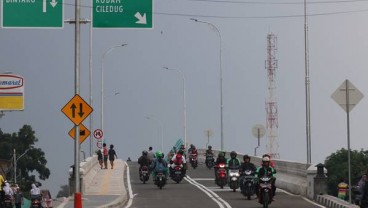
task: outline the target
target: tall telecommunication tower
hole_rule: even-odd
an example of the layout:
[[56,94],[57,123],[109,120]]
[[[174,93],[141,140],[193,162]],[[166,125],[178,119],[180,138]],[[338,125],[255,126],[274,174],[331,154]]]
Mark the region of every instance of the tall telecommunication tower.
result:
[[277,42],[277,37],[271,33],[267,35],[267,58],[265,62],[265,67],[267,71],[268,83],[268,96],[266,100],[266,107],[265,105],[266,113],[266,134],[268,142],[267,143],[267,150],[270,155],[274,158],[280,158],[278,151],[279,146],[277,141],[278,133],[278,111],[276,95],[276,70],[278,67],[278,63],[276,58]]

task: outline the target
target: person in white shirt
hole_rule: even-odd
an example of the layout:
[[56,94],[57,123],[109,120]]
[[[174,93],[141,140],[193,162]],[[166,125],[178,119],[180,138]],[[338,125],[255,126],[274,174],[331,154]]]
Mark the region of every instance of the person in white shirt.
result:
[[5,194],[6,195],[13,196],[13,192],[12,188],[11,188],[9,183],[7,182],[6,181],[4,188],[3,187]]

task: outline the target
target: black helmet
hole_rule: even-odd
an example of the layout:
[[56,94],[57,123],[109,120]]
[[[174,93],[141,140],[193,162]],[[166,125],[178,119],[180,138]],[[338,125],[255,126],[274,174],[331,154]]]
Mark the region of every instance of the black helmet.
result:
[[142,150],[142,155],[147,155],[148,153],[145,149],[143,152]]
[[209,144],[208,149],[212,149],[212,146],[210,145]]
[[244,162],[246,159],[249,159],[250,161],[250,157],[248,155],[244,155],[243,158]]
[[184,153],[184,152],[181,148],[178,152],[178,154],[179,154],[183,155]]
[[232,159],[236,158],[237,154],[235,151],[232,151],[230,154],[231,158],[234,158]]

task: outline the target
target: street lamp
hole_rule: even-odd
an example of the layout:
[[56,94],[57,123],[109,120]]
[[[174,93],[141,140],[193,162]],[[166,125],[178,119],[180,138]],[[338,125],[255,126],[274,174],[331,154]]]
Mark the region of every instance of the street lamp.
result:
[[178,69],[174,69],[166,67],[163,67],[164,69],[169,70],[175,71],[179,72],[182,77],[183,83],[183,99],[184,115],[184,141],[185,147],[187,144],[187,127],[186,110],[186,81],[185,76],[182,70]]
[[104,75],[104,60],[106,55],[116,48],[121,47],[123,47],[127,45],[128,44],[119,44],[121,45],[116,45],[109,48],[103,53],[101,60],[101,130],[104,131],[104,118],[103,120],[104,112]]
[[161,153],[163,150],[163,126],[162,122],[161,122],[157,119],[153,117],[146,116],[146,119],[150,119],[155,121],[159,124],[160,128],[161,142]]
[[13,152],[14,156],[13,154],[14,162],[14,181],[15,185],[17,183],[16,178],[17,162],[20,158],[24,156],[30,149],[30,148],[28,149],[21,155],[17,158],[16,157],[16,151],[14,147]]
[[220,31],[215,25],[209,22],[199,20],[197,19],[191,18],[189,19],[195,22],[207,24],[210,27],[215,29],[219,36],[220,44],[220,51],[219,55],[220,63],[220,123],[221,127],[220,131],[221,137],[221,150],[224,150],[224,146],[223,127],[223,85],[222,60],[222,39]]

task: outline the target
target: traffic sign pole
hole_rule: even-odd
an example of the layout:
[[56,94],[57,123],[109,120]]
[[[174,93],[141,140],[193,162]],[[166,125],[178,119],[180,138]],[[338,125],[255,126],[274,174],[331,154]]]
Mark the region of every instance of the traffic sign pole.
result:
[[[80,94],[80,0],[75,0],[75,94],[78,95]],[[79,133],[77,133],[76,132],[75,139],[75,172],[75,190],[74,199],[75,201],[74,208],[82,208],[82,199],[80,185],[80,174],[79,170],[80,152]],[[79,127],[77,124],[75,128],[77,132],[79,132]]]

